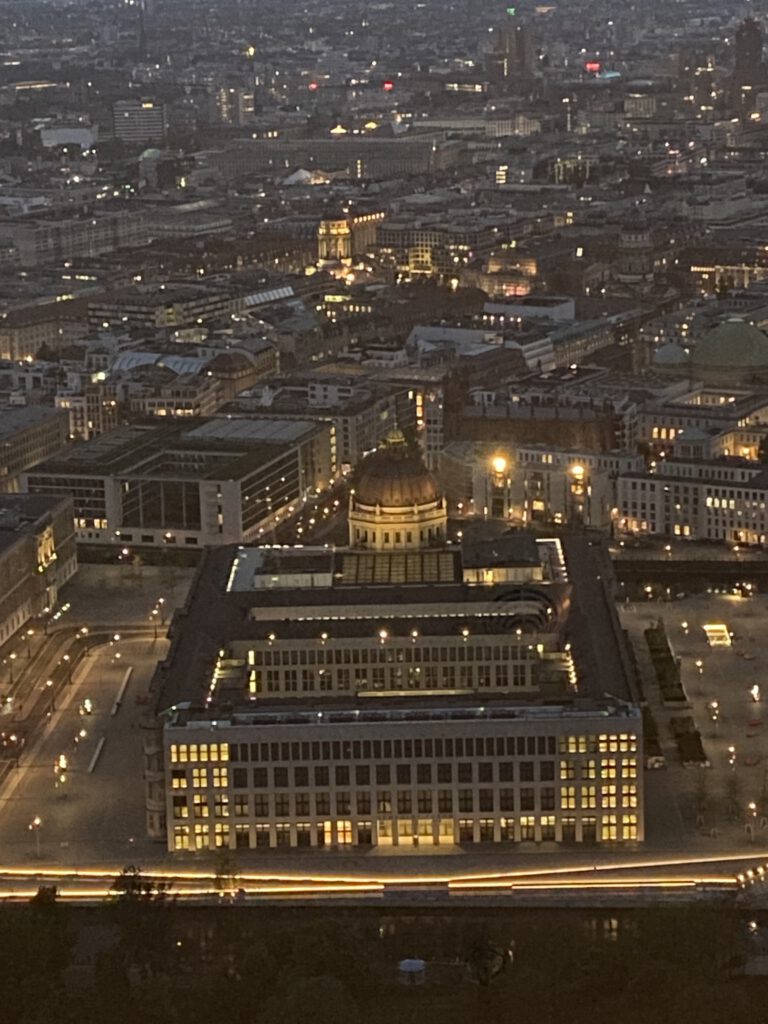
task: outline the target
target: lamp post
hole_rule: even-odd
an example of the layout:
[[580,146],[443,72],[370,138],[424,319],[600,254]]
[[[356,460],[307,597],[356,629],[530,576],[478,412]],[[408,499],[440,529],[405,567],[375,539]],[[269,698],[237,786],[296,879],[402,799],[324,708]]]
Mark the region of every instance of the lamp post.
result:
[[35,837],[36,853],[36,857],[39,859],[41,855],[40,840],[40,829],[42,825],[42,820],[39,815],[35,815],[28,827],[30,831],[32,831]]
[[9,676],[10,685],[13,686],[14,682],[14,662],[17,657],[17,653],[13,652],[9,654],[10,670],[10,678]]
[[26,643],[27,657],[31,659],[31,639],[34,635],[36,631],[32,628],[29,628],[26,632],[25,636],[26,638]]
[[72,683],[72,669],[71,658],[69,654],[64,654],[62,660],[65,666],[67,674],[67,681],[70,686]]
[[50,712],[54,712],[56,710],[55,703],[55,695],[53,691],[53,679],[48,678],[45,684],[46,689],[50,689],[51,695]]
[[165,626],[165,598],[161,597],[158,599],[157,606],[158,606],[161,618],[161,624]]

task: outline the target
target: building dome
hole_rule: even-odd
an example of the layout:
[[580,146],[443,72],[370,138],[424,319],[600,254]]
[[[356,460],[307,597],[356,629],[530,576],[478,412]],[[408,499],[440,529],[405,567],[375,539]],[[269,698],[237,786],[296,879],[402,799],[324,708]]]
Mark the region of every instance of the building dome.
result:
[[437,502],[441,495],[434,477],[424,464],[420,456],[411,452],[402,433],[396,430],[391,432],[383,446],[365,459],[361,466],[359,478],[355,488],[356,504],[372,507],[401,508]]
[[363,461],[354,490],[350,495],[349,519],[350,543],[355,547],[379,551],[414,550],[444,544],[447,531],[447,507],[436,481],[419,456],[410,450],[402,433],[394,429],[379,449]]
[[750,371],[768,371],[768,336],[762,331],[738,317],[732,317],[706,333],[696,346],[691,356],[691,363],[694,369],[707,370],[722,369],[744,373]]
[[653,364],[657,367],[674,367],[687,365],[689,357],[685,349],[680,345],[675,342],[669,342],[658,347],[653,354]]

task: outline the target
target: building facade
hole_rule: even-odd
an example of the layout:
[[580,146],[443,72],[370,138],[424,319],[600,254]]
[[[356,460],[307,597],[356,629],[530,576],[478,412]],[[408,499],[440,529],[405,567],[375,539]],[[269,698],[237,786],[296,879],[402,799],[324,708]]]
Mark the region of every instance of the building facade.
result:
[[77,572],[77,561],[71,499],[14,494],[0,496],[0,646],[35,617],[53,610],[57,606],[59,589]]
[[237,716],[212,726],[208,716],[174,713],[164,731],[162,756],[169,774],[165,806],[168,848],[174,851],[216,848],[432,846],[485,843],[634,843],[643,839],[640,711],[501,706],[480,710],[423,705],[417,710],[350,710],[330,712],[274,710]]

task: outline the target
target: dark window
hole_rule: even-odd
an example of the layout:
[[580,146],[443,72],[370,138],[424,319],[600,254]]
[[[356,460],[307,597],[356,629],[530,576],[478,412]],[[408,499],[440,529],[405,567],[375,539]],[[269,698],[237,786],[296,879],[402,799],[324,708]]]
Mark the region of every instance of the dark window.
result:
[[283,788],[288,787],[289,783],[288,769],[285,767],[274,767],[274,783],[275,787]]
[[541,810],[543,811],[555,809],[555,792],[554,788],[548,787],[543,787],[540,791]]
[[396,780],[399,785],[407,785],[411,783],[411,766],[408,764],[398,764],[396,767]]
[[478,781],[483,782],[493,782],[493,764],[489,762],[483,762],[478,765]]
[[540,763],[540,777],[541,781],[552,781],[555,777],[555,765],[554,761],[544,761]]
[[514,789],[508,788],[502,788],[499,792],[499,802],[500,810],[505,811],[513,811],[515,808],[515,801],[514,797],[515,793]]
[[315,780],[315,786],[329,786],[329,769],[324,766],[316,766],[314,770]]
[[421,764],[417,765],[417,783],[422,784],[430,784],[432,781],[432,765],[428,764]]
[[461,783],[472,783],[472,764],[470,763],[463,762],[458,764],[458,781]]
[[520,781],[529,782],[534,781],[534,763],[531,761],[522,761],[520,764]]
[[438,783],[452,783],[452,765],[449,763],[439,763],[437,767],[437,777]]
[[499,762],[499,781],[508,782],[514,781],[514,762]]
[[275,796],[275,812],[276,816],[286,817],[290,815],[290,802],[288,794],[279,794]]
[[520,791],[520,811],[533,811],[535,808],[535,791],[531,788],[522,788]]
[[253,769],[253,783],[255,788],[268,788],[268,771],[266,767],[257,767]]
[[309,769],[305,766],[299,766],[294,768],[294,784],[296,787],[309,785]]
[[367,765],[357,765],[355,769],[355,776],[357,786],[370,785],[370,767]]
[[232,783],[234,788],[239,788],[243,789],[248,787],[248,773],[246,768],[234,768],[232,772]]
[[315,796],[316,814],[321,815],[326,815],[330,814],[330,797],[328,793],[317,793]]
[[377,784],[389,784],[391,775],[390,766],[385,764],[380,764],[376,766],[376,780]]
[[473,812],[473,791],[470,789],[464,789],[459,791],[458,796],[458,804],[460,812]]
[[484,812],[493,811],[493,789],[479,789],[479,811]]
[[350,782],[350,771],[348,766],[344,765],[337,765],[335,768],[335,782],[337,786],[348,786]]

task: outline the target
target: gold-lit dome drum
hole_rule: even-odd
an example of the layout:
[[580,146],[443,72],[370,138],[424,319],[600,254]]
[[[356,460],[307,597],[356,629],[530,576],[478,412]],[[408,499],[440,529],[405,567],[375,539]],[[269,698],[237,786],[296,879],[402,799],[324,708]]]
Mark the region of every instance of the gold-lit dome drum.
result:
[[375,550],[415,550],[445,543],[447,520],[446,502],[439,489],[436,479],[424,464],[419,454],[410,449],[401,431],[393,430],[385,442],[361,464],[354,489],[350,497],[349,519],[350,543],[353,547]]

